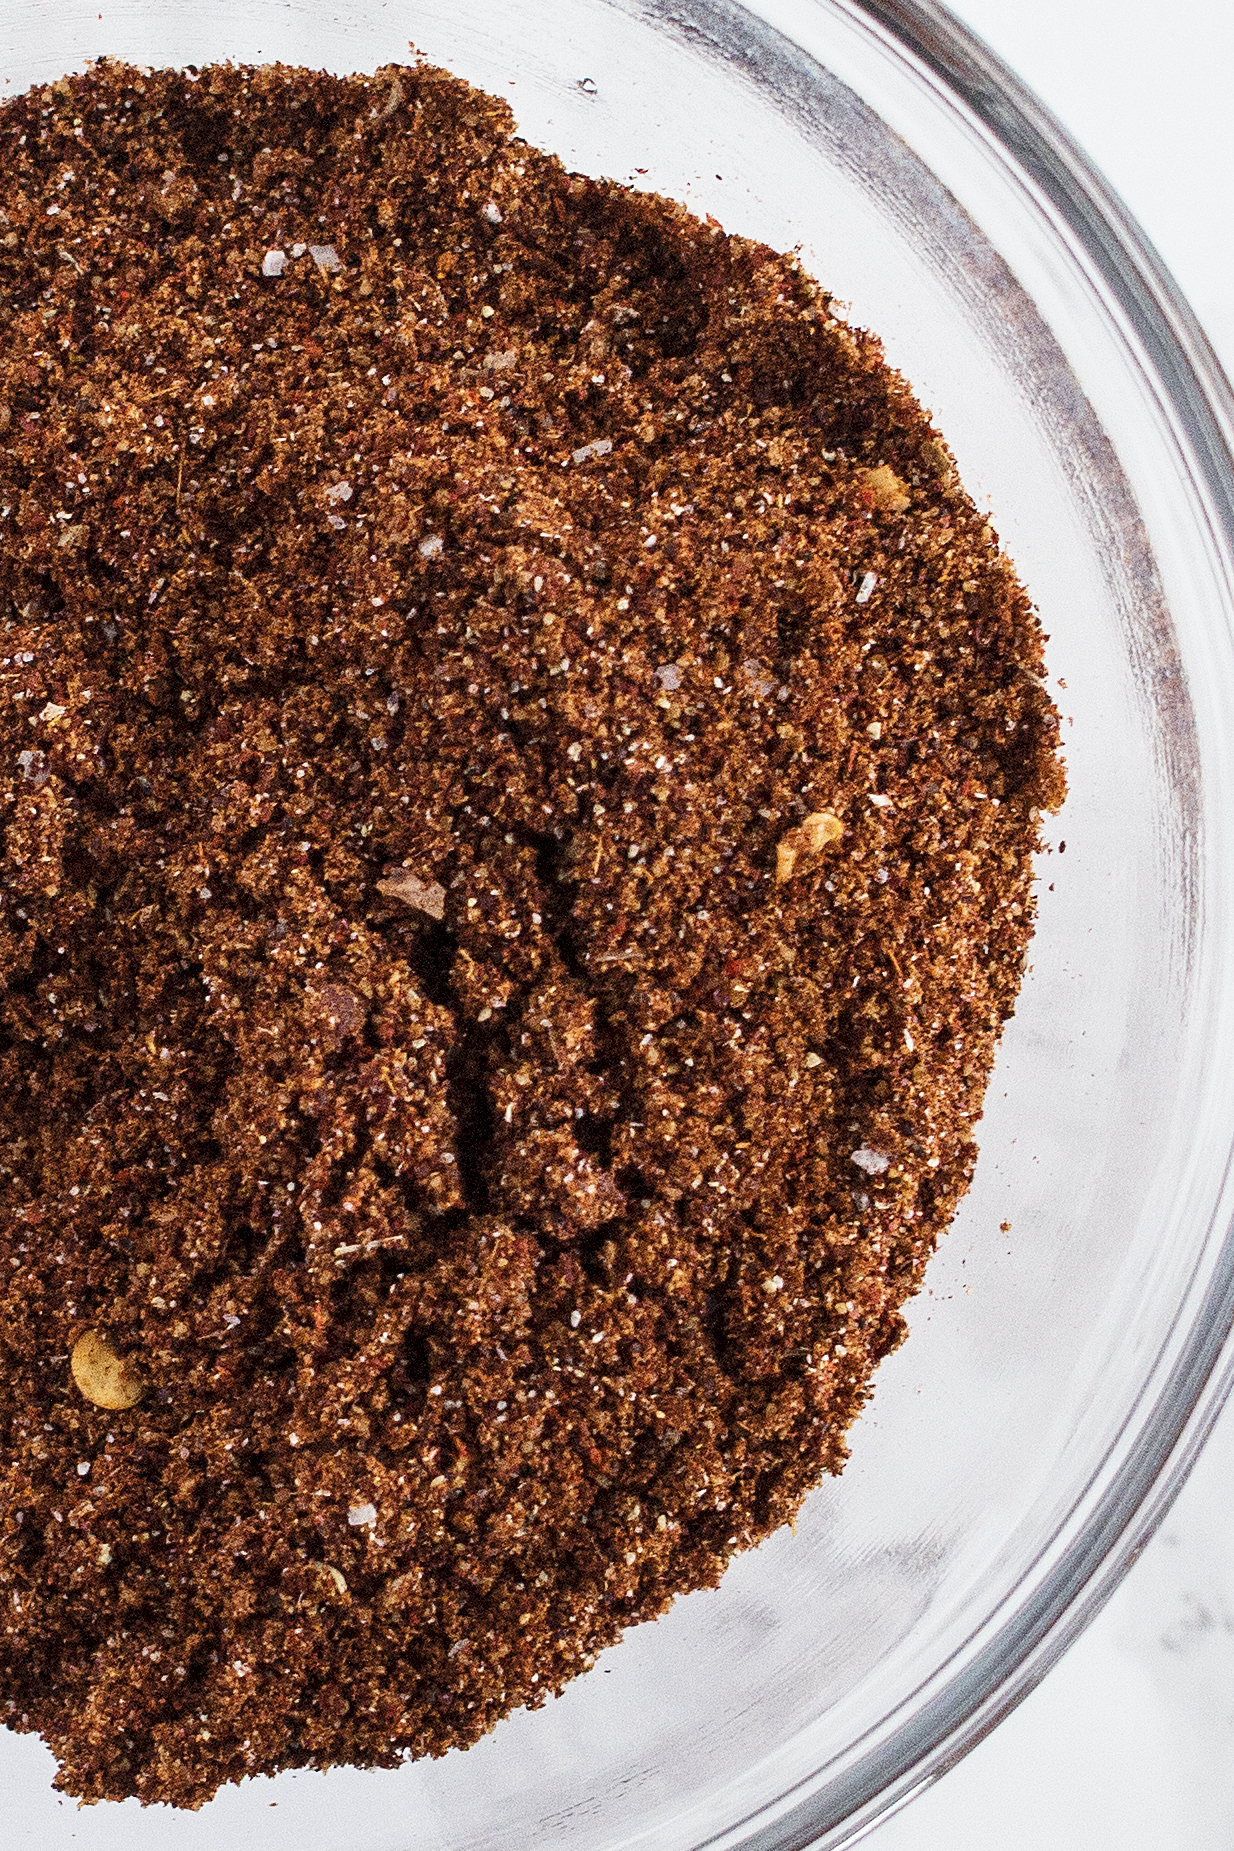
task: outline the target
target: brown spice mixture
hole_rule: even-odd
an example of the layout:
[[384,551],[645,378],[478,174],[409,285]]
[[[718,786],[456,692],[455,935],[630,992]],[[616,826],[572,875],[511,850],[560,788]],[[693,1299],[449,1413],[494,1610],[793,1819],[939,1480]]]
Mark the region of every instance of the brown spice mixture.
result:
[[194,1805],[243,1774],[443,1753],[560,1687],[620,1635],[794,1514],[806,1490],[845,1461],[845,1435],[973,1170],[973,1128],[1030,929],[1038,812],[1063,794],[1039,630],[1027,598],[906,386],[795,263],[658,199],[576,176],[514,137],[507,105],[425,67],[350,80],[276,67],[147,73],[106,63],[0,108],[0,782],[4,819],[0,936],[0,1431],[0,1715],[52,1744],[67,1793]]

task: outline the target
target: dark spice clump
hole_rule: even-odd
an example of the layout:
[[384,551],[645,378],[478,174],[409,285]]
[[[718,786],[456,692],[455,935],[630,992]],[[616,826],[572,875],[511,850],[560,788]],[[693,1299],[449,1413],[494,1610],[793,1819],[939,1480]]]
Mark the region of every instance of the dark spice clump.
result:
[[507,105],[426,67],[345,79],[278,67],[146,72],[106,63],[0,107],[0,1610],[0,1716],[52,1744],[66,1793],[194,1806],[243,1774],[440,1754],[560,1688],[614,1639],[787,1519],[828,1471],[973,1170],[973,1129],[1030,930],[1038,814],[1063,794],[1039,631],[1027,597],[906,385],[795,263],[659,199],[576,176],[515,137]]

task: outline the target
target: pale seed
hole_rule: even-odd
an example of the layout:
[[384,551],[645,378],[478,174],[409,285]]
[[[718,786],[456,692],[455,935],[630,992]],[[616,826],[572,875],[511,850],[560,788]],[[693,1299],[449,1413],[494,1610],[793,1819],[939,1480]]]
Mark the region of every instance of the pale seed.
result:
[[843,824],[834,814],[825,811],[811,814],[805,818],[800,826],[800,830],[805,848],[816,852],[832,841],[840,839],[843,834]]
[[83,1397],[98,1407],[115,1410],[127,1409],[135,1405],[145,1392],[145,1386],[131,1360],[120,1357],[107,1338],[95,1331],[87,1331],[76,1341],[69,1364],[74,1382]]
[[889,466],[881,465],[865,472],[866,484],[873,494],[875,507],[880,510],[891,512],[903,512],[911,506],[911,497],[906,485]]
[[832,812],[823,811],[810,814],[797,826],[786,833],[777,846],[776,883],[786,882],[794,874],[799,856],[804,853],[817,853],[828,844],[841,838],[845,827]]

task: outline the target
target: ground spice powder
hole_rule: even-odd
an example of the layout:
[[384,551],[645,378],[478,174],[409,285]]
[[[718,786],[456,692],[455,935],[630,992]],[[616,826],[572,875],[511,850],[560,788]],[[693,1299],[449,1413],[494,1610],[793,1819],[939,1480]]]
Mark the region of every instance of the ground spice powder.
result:
[[152,72],[105,63],[0,107],[0,1613],[0,1716],[51,1743],[66,1793],[194,1806],[244,1774],[441,1754],[563,1686],[608,1644],[793,1515],[807,1489],[845,1461],[845,1436],[971,1174],[982,1093],[1029,938],[1038,815],[1063,795],[1039,629],[1027,597],[908,387],[797,264],[660,199],[576,176],[516,138],[507,105],[427,67],[345,79],[274,66]]

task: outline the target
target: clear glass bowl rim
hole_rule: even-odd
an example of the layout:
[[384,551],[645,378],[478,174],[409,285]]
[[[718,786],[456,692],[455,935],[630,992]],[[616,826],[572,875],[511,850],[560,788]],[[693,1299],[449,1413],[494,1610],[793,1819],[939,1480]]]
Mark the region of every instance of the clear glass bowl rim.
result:
[[[1011,1605],[998,1631],[890,1736],[795,1808],[785,1795],[773,1824],[749,1819],[742,1851],[796,1851],[852,1844],[953,1767],[1026,1698],[1108,1601],[1170,1509],[1234,1385],[1234,1224],[1226,1228],[1204,1297],[1166,1383],[1134,1443],[1107,1476],[1104,1491],[1071,1532],[1055,1539],[1054,1559],[1040,1576],[1025,1575],[1023,1602]],[[839,0],[839,7],[887,38],[991,136],[1077,244],[1141,349],[1142,360],[1175,419],[1226,566],[1234,554],[1234,390],[1198,319],[1143,229],[1059,120],[985,43],[945,7],[930,0]],[[1225,1176],[1234,1171],[1234,1147],[1226,1155]]]

